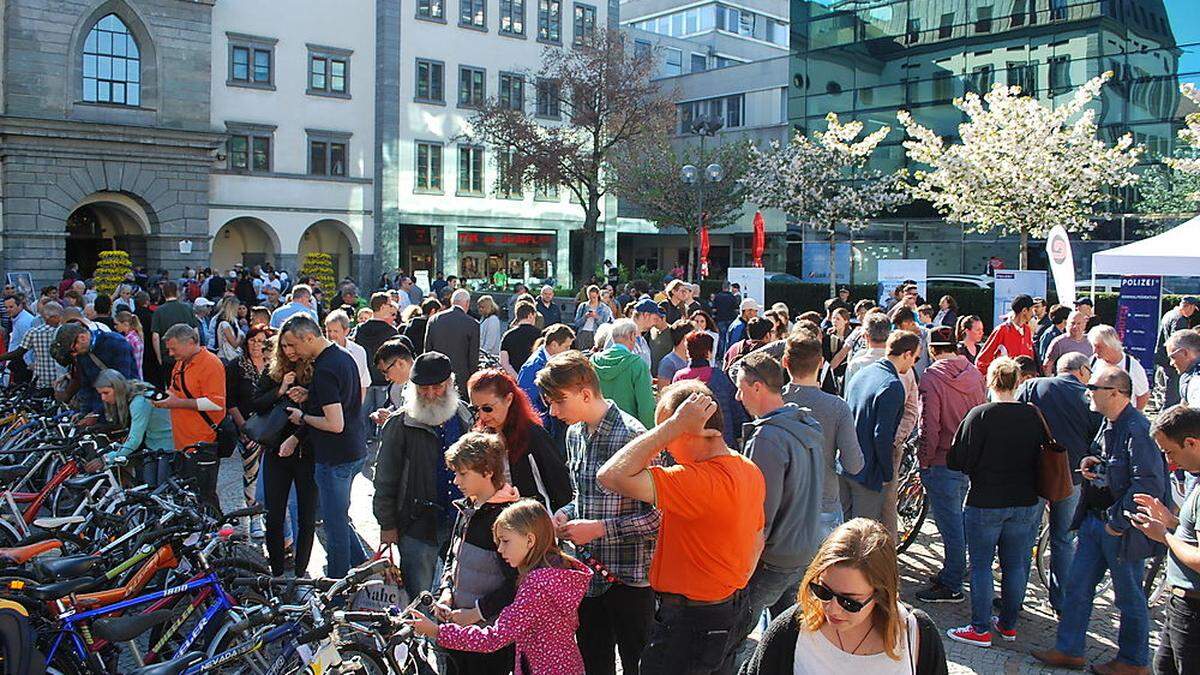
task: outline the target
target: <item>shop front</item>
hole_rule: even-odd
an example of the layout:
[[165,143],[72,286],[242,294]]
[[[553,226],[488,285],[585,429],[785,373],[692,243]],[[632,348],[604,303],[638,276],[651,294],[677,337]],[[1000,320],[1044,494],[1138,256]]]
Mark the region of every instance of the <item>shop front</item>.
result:
[[511,283],[519,281],[536,284],[553,277],[558,256],[556,234],[540,232],[508,232],[472,230],[460,230],[457,235],[459,276],[468,281],[473,280],[479,283],[494,283],[505,278]]
[[442,269],[440,252],[441,228],[426,226],[402,226],[402,231],[405,256],[401,265],[407,270],[415,271],[420,270],[428,270],[432,279],[434,274]]

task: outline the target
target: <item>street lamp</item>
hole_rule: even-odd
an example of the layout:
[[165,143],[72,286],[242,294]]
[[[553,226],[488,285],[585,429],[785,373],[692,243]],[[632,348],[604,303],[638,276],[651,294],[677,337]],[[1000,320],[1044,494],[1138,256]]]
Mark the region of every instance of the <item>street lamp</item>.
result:
[[[724,179],[724,168],[717,162],[707,164],[701,177],[699,169],[689,163],[681,168],[680,177],[684,184],[690,186],[695,185],[697,190],[698,208],[698,227],[696,231],[700,231],[704,225],[704,195],[706,183],[717,183]],[[714,115],[702,115],[692,120],[689,126],[692,133],[700,137],[700,160],[704,159],[705,138],[714,135],[724,126],[721,117]],[[689,236],[689,256],[688,269],[689,281],[695,281],[694,234]]]

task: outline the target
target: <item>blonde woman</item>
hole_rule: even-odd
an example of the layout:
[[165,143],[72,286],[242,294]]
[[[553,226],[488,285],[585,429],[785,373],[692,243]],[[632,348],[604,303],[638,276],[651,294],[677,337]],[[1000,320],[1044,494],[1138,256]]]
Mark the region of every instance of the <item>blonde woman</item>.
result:
[[239,329],[238,310],[241,302],[234,296],[225,296],[218,302],[214,316],[217,352],[218,356],[227,363],[241,357],[241,349],[242,335]]
[[499,359],[501,341],[504,331],[504,327],[498,315],[499,309],[491,295],[482,295],[477,302],[477,306],[480,317],[480,350]]
[[800,584],[796,605],[776,617],[764,634],[752,658],[740,672],[744,675],[820,675],[855,672],[876,675],[943,675],[948,672],[944,648],[936,625],[924,612],[909,608],[899,602],[898,571],[894,540],[878,521],[857,517],[835,529],[821,545]]

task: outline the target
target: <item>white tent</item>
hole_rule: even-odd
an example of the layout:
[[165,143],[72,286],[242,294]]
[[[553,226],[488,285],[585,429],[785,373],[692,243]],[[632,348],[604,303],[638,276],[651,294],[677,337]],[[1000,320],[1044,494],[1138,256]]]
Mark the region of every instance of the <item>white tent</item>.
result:
[[1200,217],[1196,217],[1156,236],[1092,254],[1092,284],[1094,289],[1096,275],[1149,275],[1172,276],[1197,276],[1200,271]]

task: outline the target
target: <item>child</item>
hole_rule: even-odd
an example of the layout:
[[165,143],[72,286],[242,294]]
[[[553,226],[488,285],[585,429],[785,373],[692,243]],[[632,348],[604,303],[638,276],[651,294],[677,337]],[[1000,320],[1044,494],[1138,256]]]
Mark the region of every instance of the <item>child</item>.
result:
[[142,377],[144,351],[144,337],[141,323],[136,315],[128,311],[119,311],[114,318],[114,325],[117,331],[125,337],[133,352],[137,371],[135,375],[137,380]]
[[493,652],[515,642],[514,673],[521,675],[581,675],[584,671],[582,658],[575,640],[575,632],[578,626],[578,609],[593,572],[573,558],[562,553],[556,545],[553,523],[543,504],[531,499],[523,499],[504,509],[494,523],[493,532],[500,554],[509,565],[519,570],[517,595],[510,606],[504,608],[492,626],[467,626],[444,623],[439,626],[415,610],[408,621],[418,633],[435,639],[441,647],[482,652]]
[[[493,524],[505,507],[520,498],[516,490],[505,482],[505,450],[502,440],[495,434],[472,432],[464,435],[445,452],[446,466],[455,473],[453,481],[466,498],[453,502],[458,512],[445,562],[438,601],[434,607],[434,613],[440,621],[466,626],[492,621],[514,598],[517,573],[500,557],[493,535]],[[448,672],[452,675],[485,675],[508,672],[512,659],[511,650],[483,654],[473,651],[455,651],[447,650]]]

